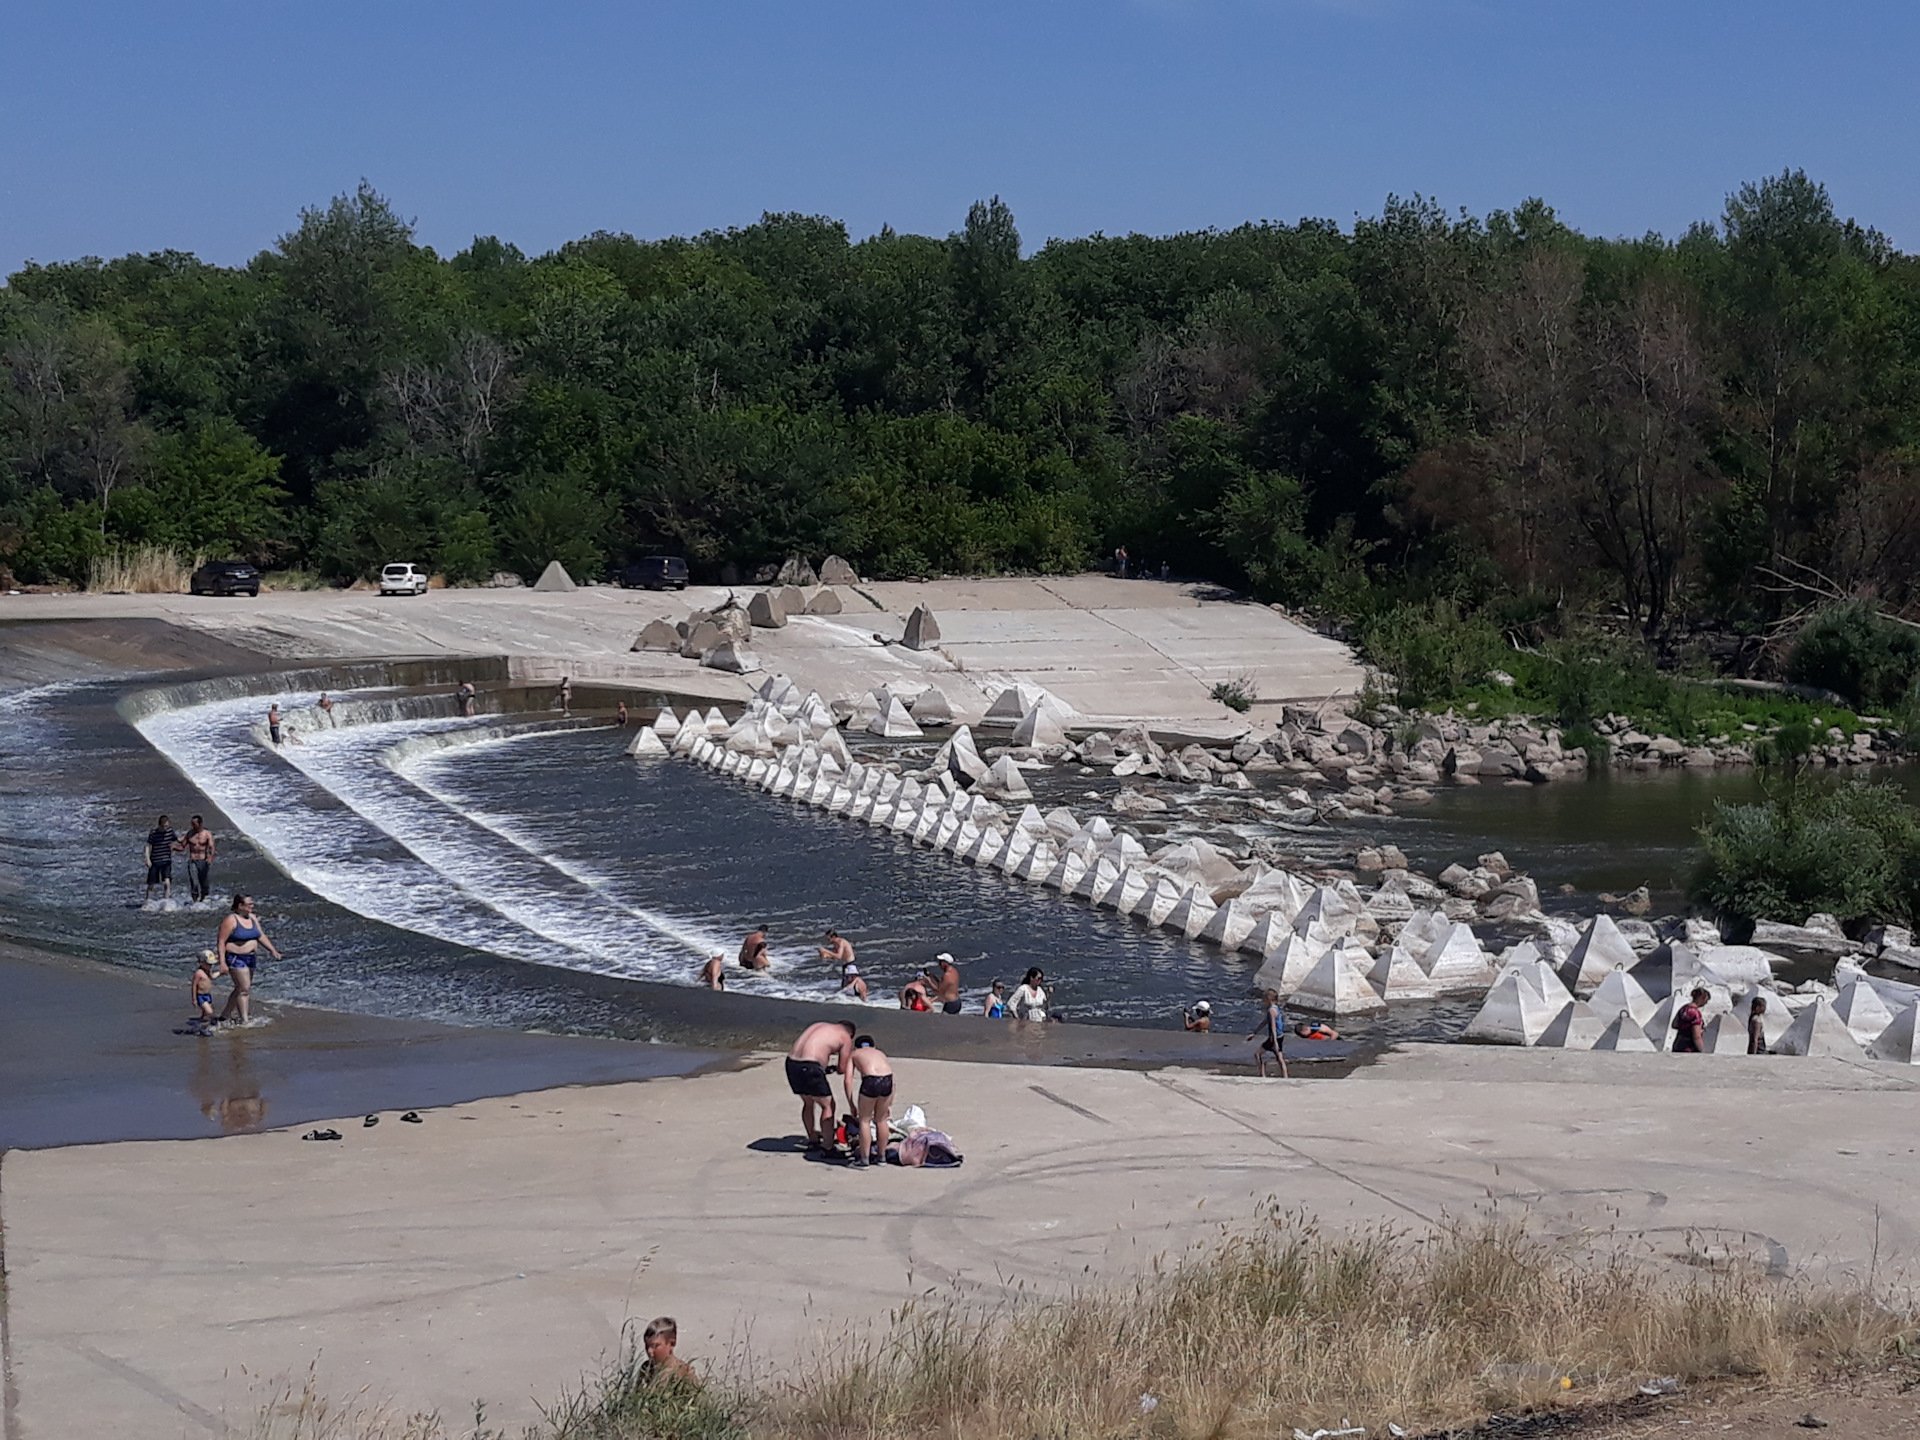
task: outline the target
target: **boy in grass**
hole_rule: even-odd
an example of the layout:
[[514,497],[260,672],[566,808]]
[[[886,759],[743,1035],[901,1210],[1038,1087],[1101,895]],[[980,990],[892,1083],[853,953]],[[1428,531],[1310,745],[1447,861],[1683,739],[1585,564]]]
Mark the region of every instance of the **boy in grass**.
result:
[[677,1323],[672,1317],[663,1316],[650,1321],[643,1334],[643,1347],[647,1358],[641,1372],[647,1384],[656,1386],[671,1385],[698,1388],[701,1383],[691,1366],[676,1355]]

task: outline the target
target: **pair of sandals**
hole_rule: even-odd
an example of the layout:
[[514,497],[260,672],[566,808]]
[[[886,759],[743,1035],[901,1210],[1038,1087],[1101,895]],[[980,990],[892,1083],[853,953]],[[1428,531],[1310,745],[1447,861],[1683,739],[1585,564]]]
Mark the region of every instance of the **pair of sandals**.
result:
[[[343,1137],[340,1131],[330,1128],[316,1129],[303,1136],[303,1140],[312,1141],[340,1141]],[[419,1124],[423,1123],[422,1117],[415,1111],[407,1111],[400,1118],[403,1123]],[[363,1121],[363,1128],[370,1128],[378,1124],[380,1117],[376,1114],[368,1114]]]

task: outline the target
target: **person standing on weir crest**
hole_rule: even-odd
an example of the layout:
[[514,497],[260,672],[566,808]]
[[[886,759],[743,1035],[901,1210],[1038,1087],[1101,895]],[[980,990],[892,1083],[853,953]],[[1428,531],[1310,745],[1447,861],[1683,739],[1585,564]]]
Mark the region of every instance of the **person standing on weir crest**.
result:
[[563,714],[570,714],[570,706],[572,691],[570,676],[564,676],[558,687],[556,704]]
[[282,746],[283,740],[282,719],[277,702],[270,704],[267,720],[271,742],[276,749]]
[[847,1076],[857,1026],[851,1021],[816,1022],[800,1034],[784,1064],[790,1092],[800,1099],[802,1120],[808,1151],[823,1151],[833,1148],[835,1097],[828,1073]]
[[472,683],[463,681],[456,691],[456,697],[458,712],[462,718],[472,718],[475,714],[476,691]]

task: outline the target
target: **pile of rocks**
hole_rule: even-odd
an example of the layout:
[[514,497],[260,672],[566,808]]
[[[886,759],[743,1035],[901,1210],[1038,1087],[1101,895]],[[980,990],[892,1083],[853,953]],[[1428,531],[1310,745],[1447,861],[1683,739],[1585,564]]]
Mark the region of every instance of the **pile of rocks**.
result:
[[832,588],[822,586],[809,591],[797,586],[785,585],[752,593],[743,606],[731,592],[725,602],[709,610],[694,610],[682,621],[655,620],[644,627],[629,650],[674,653],[708,667],[739,674],[755,673],[762,667],[750,647],[754,629],[784,629],[790,618],[801,615],[836,615],[842,613],[842,600]]
[[[1612,764],[1618,768],[1651,769],[1680,766],[1691,769],[1753,765],[1755,744],[1764,738],[1759,726],[1743,723],[1740,735],[1722,734],[1711,737],[1705,744],[1688,746],[1670,737],[1646,734],[1634,728],[1625,716],[1610,714],[1595,723],[1595,731],[1608,739]],[[1898,758],[1899,753],[1893,737],[1879,731],[1847,732],[1838,727],[1828,727],[1810,757],[1830,767],[1879,763]]]

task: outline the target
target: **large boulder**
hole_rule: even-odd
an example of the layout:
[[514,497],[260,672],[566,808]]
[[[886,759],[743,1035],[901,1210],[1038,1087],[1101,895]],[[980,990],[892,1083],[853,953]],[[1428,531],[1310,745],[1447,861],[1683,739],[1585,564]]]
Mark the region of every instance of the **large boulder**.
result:
[[577,587],[563,565],[557,559],[550,562],[532,588],[539,592],[553,593],[574,591]]
[[631,647],[632,652],[649,651],[671,652],[680,649],[681,639],[677,626],[667,620],[659,619],[647,623]]
[[716,669],[723,672],[743,675],[753,673],[760,669],[760,663],[749,648],[739,641],[727,639],[701,654],[700,662],[703,667]]
[[836,591],[825,587],[815,590],[805,601],[805,614],[814,616],[837,615],[843,613],[842,601]]
[[918,651],[933,648],[942,637],[937,621],[929,608],[919,604],[911,613],[906,624],[902,643],[908,648]]
[[829,555],[821,564],[818,576],[819,583],[826,586],[839,585],[851,586],[858,583],[859,577],[850,564],[837,555]]
[[772,629],[785,627],[787,620],[787,612],[780,592],[757,591],[751,596],[748,607],[750,622],[754,627]]

